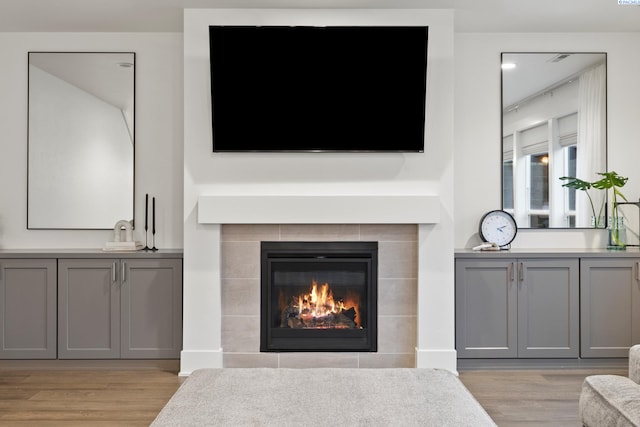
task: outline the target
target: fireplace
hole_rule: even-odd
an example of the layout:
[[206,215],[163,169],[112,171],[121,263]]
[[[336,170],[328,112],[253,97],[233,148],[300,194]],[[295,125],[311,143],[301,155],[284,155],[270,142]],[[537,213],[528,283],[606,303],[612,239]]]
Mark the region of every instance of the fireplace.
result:
[[377,272],[378,242],[261,242],[261,306],[260,351],[265,352],[310,351],[348,351],[377,352]]

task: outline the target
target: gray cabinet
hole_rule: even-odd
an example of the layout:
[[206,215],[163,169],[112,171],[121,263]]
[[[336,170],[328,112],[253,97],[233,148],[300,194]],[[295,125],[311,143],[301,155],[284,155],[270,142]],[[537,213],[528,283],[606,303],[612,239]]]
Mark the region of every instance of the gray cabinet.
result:
[[56,359],[56,259],[0,259],[0,359]]
[[122,279],[121,298],[121,358],[178,358],[182,347],[182,259],[165,259],[163,260],[127,260],[122,271],[124,275]]
[[574,358],[579,356],[579,260],[575,259],[549,260],[519,260],[518,321],[518,356],[528,358],[542,357],[559,358]]
[[181,348],[182,312],[182,261],[178,259],[60,259],[58,271],[58,286],[59,290],[58,305],[58,357],[78,359],[141,358],[178,358]]
[[470,358],[517,357],[517,298],[516,285],[514,281],[514,260],[488,260],[476,261],[458,260],[455,267],[456,305],[456,347],[459,358]]
[[583,260],[581,266],[581,356],[585,358],[598,357],[627,357],[630,346],[640,343],[640,258],[621,258],[619,259],[593,259]]
[[579,357],[579,259],[515,259],[456,260],[456,347],[459,358],[560,358]]
[[79,359],[90,358],[120,358],[120,335],[119,331],[120,319],[120,287],[118,271],[119,264],[118,260],[90,259],[60,259],[59,263],[58,276],[58,310],[59,314],[58,331],[58,355],[60,359],[71,358]]

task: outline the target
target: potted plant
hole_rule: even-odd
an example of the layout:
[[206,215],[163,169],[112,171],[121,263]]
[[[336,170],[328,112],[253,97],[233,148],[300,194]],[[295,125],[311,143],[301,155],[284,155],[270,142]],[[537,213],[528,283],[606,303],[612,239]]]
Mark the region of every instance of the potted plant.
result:
[[592,189],[605,190],[612,189],[612,209],[609,224],[609,247],[625,249],[626,243],[626,233],[623,220],[618,211],[618,197],[627,202],[627,199],[619,189],[625,185],[629,178],[618,175],[615,171],[607,172],[598,173],[602,178],[593,182],[589,182],[573,177],[561,177],[560,180],[568,181],[562,187],[572,188],[578,190],[585,191],[591,205],[595,228],[600,225],[599,221],[604,207],[604,199],[597,216],[594,205],[588,190]]

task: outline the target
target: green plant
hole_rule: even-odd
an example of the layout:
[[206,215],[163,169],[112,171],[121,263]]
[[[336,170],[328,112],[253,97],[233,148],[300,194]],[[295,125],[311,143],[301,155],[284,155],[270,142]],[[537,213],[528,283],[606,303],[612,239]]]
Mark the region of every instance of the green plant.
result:
[[558,179],[568,181],[561,186],[565,187],[570,188],[577,190],[584,191],[588,198],[592,211],[592,216],[594,220],[594,225],[596,228],[600,226],[599,220],[602,216],[602,212],[604,207],[604,201],[601,205],[597,216],[596,214],[594,204],[588,190],[592,188],[592,183],[573,177],[563,176]]
[[567,182],[561,186],[571,188],[585,192],[589,200],[594,218],[594,226],[599,227],[599,218],[601,218],[604,207],[604,199],[599,209],[598,216],[596,213],[592,198],[589,193],[589,189],[606,190],[612,189],[612,208],[610,229],[612,230],[611,236],[614,244],[621,245],[619,225],[621,224],[617,207],[618,197],[626,201],[628,200],[619,189],[625,185],[628,180],[628,177],[622,177],[614,171],[608,172],[596,173],[603,178],[593,182],[586,181],[573,177],[560,177],[559,179]]
[[621,240],[622,226],[622,222],[619,215],[617,206],[618,196],[625,201],[627,201],[627,199],[619,189],[625,185],[628,180],[628,177],[623,177],[612,171],[613,172],[597,173],[603,177],[603,178],[592,183],[593,188],[604,190],[612,189],[612,211],[610,229],[610,233],[611,243],[616,246],[625,247],[625,242]]

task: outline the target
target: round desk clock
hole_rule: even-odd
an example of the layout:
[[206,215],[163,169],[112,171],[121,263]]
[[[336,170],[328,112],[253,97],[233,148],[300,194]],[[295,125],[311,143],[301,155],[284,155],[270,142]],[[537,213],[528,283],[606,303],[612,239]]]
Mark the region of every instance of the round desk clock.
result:
[[494,210],[486,213],[480,220],[479,235],[484,242],[494,243],[500,247],[508,246],[514,239],[517,233],[517,225],[512,215],[502,210]]

